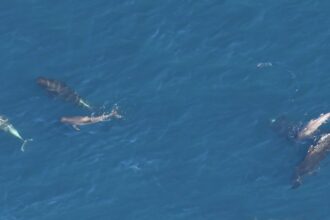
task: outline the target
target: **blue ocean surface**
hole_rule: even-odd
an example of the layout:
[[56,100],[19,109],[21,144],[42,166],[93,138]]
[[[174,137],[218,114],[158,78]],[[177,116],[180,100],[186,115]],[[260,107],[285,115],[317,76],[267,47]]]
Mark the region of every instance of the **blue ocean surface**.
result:
[[[314,174],[304,178],[302,186],[297,189],[291,189],[292,176],[295,168],[304,157],[310,143],[292,143],[271,128],[271,119],[283,116],[292,124],[302,124],[330,110],[330,19],[329,14],[330,2],[315,0],[298,1],[206,0],[159,1],[151,0],[56,0],[3,0],[0,7],[0,114],[7,117],[24,138],[34,138],[26,146],[25,152],[20,151],[21,141],[4,132],[0,132],[0,220],[219,220],[330,220],[329,200],[330,196],[330,158],[325,158]],[[90,112],[50,96],[35,83],[38,75],[66,82],[91,104],[109,112],[116,103],[125,118],[82,127],[79,132],[59,121],[62,116],[90,115]],[[329,126],[325,126],[321,132],[330,132]]]

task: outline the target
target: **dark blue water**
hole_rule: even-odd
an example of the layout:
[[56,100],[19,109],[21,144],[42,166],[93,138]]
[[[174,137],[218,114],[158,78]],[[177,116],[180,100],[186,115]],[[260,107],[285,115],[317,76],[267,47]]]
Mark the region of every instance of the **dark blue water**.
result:
[[[269,126],[270,119],[283,115],[294,122],[303,123],[330,109],[330,52],[330,33],[329,2],[316,0],[296,1],[189,0],[173,1],[66,0],[53,1],[31,0],[1,2],[0,13],[0,90],[1,114],[6,115],[25,138],[34,138],[34,142],[28,144],[24,153],[20,151],[20,141],[4,133],[0,134],[0,220],[36,219],[45,220],[71,219],[198,220],[238,219],[257,220],[282,220],[329,219],[330,177],[330,157],[322,161],[316,174],[304,179],[304,184],[296,190],[291,190],[291,178],[295,167],[305,155],[306,146],[293,144],[275,133]],[[107,111],[117,103],[125,119],[82,127],[80,133],[58,121],[61,116],[86,115],[91,113],[51,97],[36,85],[35,78],[40,75],[65,81],[95,106],[104,106]]]

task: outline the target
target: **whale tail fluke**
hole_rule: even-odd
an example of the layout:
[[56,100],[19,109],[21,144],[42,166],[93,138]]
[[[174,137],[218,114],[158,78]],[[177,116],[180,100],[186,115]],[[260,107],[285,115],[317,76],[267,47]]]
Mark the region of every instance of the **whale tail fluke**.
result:
[[79,102],[80,105],[86,108],[87,108],[87,109],[92,111],[93,109],[93,107],[87,103],[87,102],[82,99],[80,99]]
[[291,189],[295,189],[299,188],[302,184],[302,177],[300,173],[299,175],[299,168],[296,168],[295,174],[294,175],[292,181]]
[[303,182],[299,179],[296,179],[292,184],[291,189],[297,189],[302,183]]
[[31,142],[34,140],[32,139],[25,139],[24,141],[23,139],[23,144],[21,146],[21,151],[24,152],[25,150],[25,148],[24,148],[27,143],[27,142]]

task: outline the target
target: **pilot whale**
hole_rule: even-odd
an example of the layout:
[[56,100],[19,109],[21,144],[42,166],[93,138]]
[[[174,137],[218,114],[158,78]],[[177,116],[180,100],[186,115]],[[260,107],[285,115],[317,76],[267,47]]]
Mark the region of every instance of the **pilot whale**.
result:
[[28,141],[32,141],[32,139],[23,139],[21,135],[19,133],[9,121],[5,116],[0,115],[0,129],[10,134],[24,142],[21,144],[21,151],[25,152],[24,151],[24,147],[25,145]]
[[313,173],[320,163],[326,156],[328,152],[330,149],[330,133],[329,133],[321,136],[321,137],[316,144],[309,147],[307,154],[304,159],[298,166],[296,169],[294,174],[292,188],[296,188],[300,186],[302,183],[302,177],[309,174]]
[[298,139],[302,139],[307,138],[313,136],[318,129],[318,128],[324,124],[328,121],[330,117],[330,113],[325,113],[327,114],[321,114],[318,118],[310,120],[299,132],[297,136]]
[[113,118],[122,118],[122,115],[118,114],[117,109],[118,108],[116,108],[111,111],[111,112],[107,114],[103,114],[98,116],[90,115],[92,116],[81,116],[65,117],[61,117],[60,121],[65,124],[73,125],[71,126],[78,131],[81,129],[78,126],[88,125],[111,120]]
[[45,89],[53,95],[61,98],[66,101],[73,103],[79,106],[82,106],[86,108],[91,110],[92,108],[87,102],[80,97],[78,93],[68,86],[65,83],[58,80],[45,78],[46,77],[38,77],[36,81],[38,85],[39,85]]
[[271,120],[271,127],[275,130],[282,136],[285,136],[290,140],[298,141],[306,139],[315,137],[315,134],[321,126],[325,124],[330,118],[330,113],[325,113],[327,114],[322,114],[318,117],[314,119],[312,119],[306,124],[305,125],[292,123],[283,116]]

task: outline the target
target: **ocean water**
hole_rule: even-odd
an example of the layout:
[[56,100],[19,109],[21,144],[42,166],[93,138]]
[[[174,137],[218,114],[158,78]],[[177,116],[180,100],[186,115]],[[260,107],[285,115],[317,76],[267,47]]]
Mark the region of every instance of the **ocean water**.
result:
[[[0,88],[1,114],[6,115],[24,138],[34,138],[33,142],[27,144],[25,153],[20,152],[21,142],[8,134],[0,133],[0,220],[74,220],[117,220],[220,220],[319,220],[329,219],[330,177],[330,157],[323,160],[315,174],[305,178],[302,187],[291,190],[291,180],[294,169],[303,158],[309,143],[302,144],[292,143],[271,129],[271,119],[284,115],[293,124],[302,124],[322,113],[330,111],[330,63],[330,33],[329,2],[316,0],[297,1],[207,0],[202,1],[102,0],[63,0],[53,1],[31,0],[6,0],[1,2],[0,13]],[[89,115],[90,112],[48,96],[34,81],[39,75],[64,81],[95,106],[103,107],[107,112],[117,103],[125,118],[83,127],[79,132],[59,122],[60,116]],[[330,128],[326,126],[321,132],[329,132]]]

